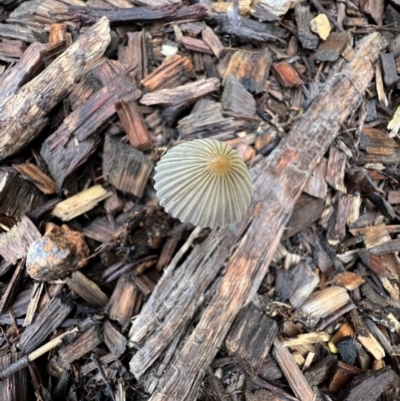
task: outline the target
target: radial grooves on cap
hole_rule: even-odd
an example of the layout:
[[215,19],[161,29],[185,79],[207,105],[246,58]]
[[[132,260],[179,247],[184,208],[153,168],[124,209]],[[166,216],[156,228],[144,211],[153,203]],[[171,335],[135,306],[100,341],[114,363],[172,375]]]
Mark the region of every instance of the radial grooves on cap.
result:
[[[155,168],[156,172],[154,177],[157,194],[160,204],[169,213],[183,222],[188,222],[203,227],[222,227],[239,221],[249,206],[252,192],[251,181],[248,169],[236,151],[225,143],[209,139],[199,139],[178,145],[167,152],[161,159]],[[217,157],[220,163],[215,169]],[[226,161],[226,167],[222,164]]]

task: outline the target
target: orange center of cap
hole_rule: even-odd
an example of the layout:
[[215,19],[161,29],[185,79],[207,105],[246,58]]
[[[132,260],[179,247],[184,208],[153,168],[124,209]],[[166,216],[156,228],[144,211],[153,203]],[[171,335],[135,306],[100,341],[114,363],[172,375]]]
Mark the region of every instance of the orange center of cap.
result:
[[209,166],[209,170],[213,173],[219,175],[223,175],[227,173],[230,170],[231,166],[231,161],[229,156],[227,155],[218,155],[210,162]]

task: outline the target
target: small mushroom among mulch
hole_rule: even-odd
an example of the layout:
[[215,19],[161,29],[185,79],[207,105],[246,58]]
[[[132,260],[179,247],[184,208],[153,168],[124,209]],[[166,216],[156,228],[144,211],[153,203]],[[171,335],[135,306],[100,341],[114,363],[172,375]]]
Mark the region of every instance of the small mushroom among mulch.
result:
[[28,250],[26,265],[28,274],[34,279],[40,281],[46,281],[60,279],[64,278],[70,273],[83,267],[88,263],[89,250],[82,233],[73,230],[64,224],[61,227],[48,222],[44,236],[32,243]]

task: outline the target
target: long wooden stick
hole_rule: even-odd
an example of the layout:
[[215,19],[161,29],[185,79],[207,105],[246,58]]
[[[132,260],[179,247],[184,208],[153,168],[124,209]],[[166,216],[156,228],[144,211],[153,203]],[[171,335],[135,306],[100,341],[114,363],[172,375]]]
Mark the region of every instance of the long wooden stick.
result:
[[[181,349],[174,357],[160,382],[159,390],[151,396],[151,401],[182,400],[195,400],[198,390],[207,368],[215,356],[239,310],[252,299],[266,274],[271,260],[289,217],[306,181],[338,133],[340,127],[361,99],[363,93],[372,79],[374,72],[373,65],[385,43],[379,33],[373,33],[362,40],[352,61],[338,74],[331,79],[325,92],[313,103],[305,114],[292,128],[287,137],[267,159],[259,165],[253,173],[255,192],[253,207],[253,215],[250,219],[247,231],[243,236],[235,253],[231,258],[225,275],[217,291],[193,332]],[[302,401],[311,401],[309,396]]]

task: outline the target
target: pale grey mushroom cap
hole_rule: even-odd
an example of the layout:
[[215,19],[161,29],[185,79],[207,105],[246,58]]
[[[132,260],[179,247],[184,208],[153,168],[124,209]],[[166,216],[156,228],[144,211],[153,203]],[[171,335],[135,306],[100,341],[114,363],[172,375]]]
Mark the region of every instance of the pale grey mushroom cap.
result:
[[156,172],[154,177],[156,190],[160,205],[169,213],[183,222],[190,223],[202,227],[222,227],[239,221],[246,211],[251,201],[252,187],[250,175],[247,167],[235,150],[223,142],[210,139],[198,139],[180,144],[168,151],[160,160],[155,168]]

